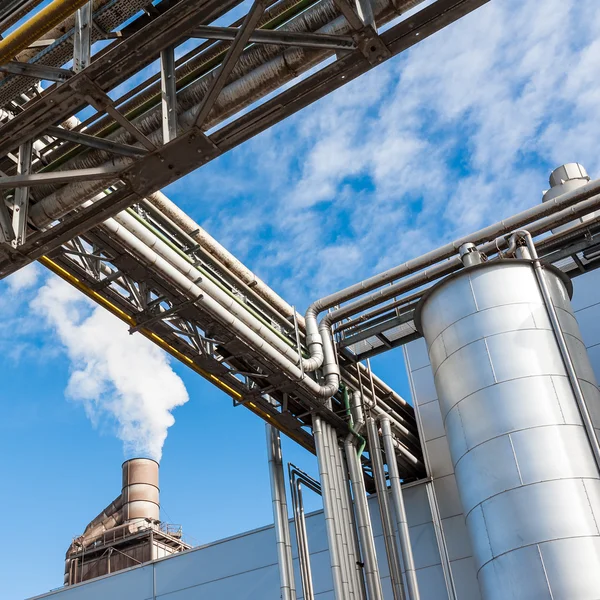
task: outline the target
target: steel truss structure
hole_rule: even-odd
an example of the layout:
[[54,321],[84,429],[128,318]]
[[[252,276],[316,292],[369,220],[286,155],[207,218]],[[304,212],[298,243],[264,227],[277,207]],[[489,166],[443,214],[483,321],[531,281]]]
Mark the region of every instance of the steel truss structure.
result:
[[[282,599],[296,598],[279,430],[317,455],[335,594],[337,599],[380,600],[383,594],[366,493],[376,490],[394,599],[418,600],[419,594],[401,485],[428,477],[415,414],[411,406],[370,371],[369,357],[419,337],[413,322],[416,305],[432,284],[478,261],[501,261],[508,255],[530,260],[541,273],[538,255],[572,277],[600,266],[600,181],[591,181],[580,164],[563,165],[551,175],[551,193],[546,202],[312,303],[303,318],[158,190],[281,121],[483,5],[486,0],[230,0],[52,0],[0,42],[0,279],[37,260],[127,324],[131,334],[144,336],[266,421]],[[454,597],[451,569],[432,481],[425,483],[449,597]],[[0,34],[43,2],[39,0],[0,0]],[[313,597],[306,536],[298,522],[304,598]],[[246,12],[227,27],[221,25],[232,11],[240,13]],[[302,511],[298,486],[294,498],[297,517]],[[93,43],[104,40],[104,47],[93,54]],[[45,90],[37,82],[52,82]]]
[[[3,107],[0,141],[0,188],[5,200],[0,205],[0,274],[2,278],[36,259],[129,324],[130,331],[143,334],[234,398],[313,452],[312,419],[316,413],[341,434],[347,432],[347,416],[339,393],[328,404],[318,399],[236,335],[225,321],[213,318],[197,301],[111,234],[106,221],[124,211],[175,250],[230,297],[247,308],[301,355],[307,355],[303,320],[297,314],[280,315],[213,259],[158,211],[149,210],[148,195],[215,158],[481,6],[488,0],[437,0],[422,8],[416,0],[254,0],[245,15],[226,28],[213,23],[241,4],[241,0],[163,0],[154,5],[142,0],[98,0],[70,3],[79,9],[58,28],[42,30],[36,40],[19,45],[19,29],[0,44],[0,102]],[[343,383],[362,390],[365,402],[383,403],[395,418],[399,462],[406,480],[422,477],[424,470],[413,409],[348,353],[341,351],[339,359]],[[15,22],[14,16],[35,6],[37,0],[11,0],[12,13],[0,13],[0,27],[4,29]],[[107,39],[107,46],[92,56],[92,43]],[[113,95],[118,86],[130,88],[121,98]],[[47,89],[40,89],[38,79],[53,82]],[[92,114],[81,123],[73,114]],[[143,84],[128,83],[144,74]],[[159,72],[150,71],[158,58]],[[302,371],[301,379],[316,376]]]

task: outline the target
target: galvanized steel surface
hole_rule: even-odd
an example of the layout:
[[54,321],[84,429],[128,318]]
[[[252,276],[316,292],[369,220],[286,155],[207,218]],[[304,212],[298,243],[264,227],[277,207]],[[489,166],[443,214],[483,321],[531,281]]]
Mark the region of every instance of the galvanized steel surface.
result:
[[[427,343],[444,423],[468,529],[474,548],[480,586],[485,600],[542,599],[594,600],[600,597],[600,478],[530,262],[509,260],[492,263],[467,270],[440,283],[423,301],[420,320]],[[553,272],[545,272],[585,397],[596,415],[600,406],[600,396],[564,283]]]

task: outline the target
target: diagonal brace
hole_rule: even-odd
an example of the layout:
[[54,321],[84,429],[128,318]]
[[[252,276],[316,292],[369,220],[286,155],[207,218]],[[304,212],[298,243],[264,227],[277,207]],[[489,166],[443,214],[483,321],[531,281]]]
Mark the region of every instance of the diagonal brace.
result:
[[236,36],[225,57],[222,63],[216,72],[216,76],[212,84],[204,98],[198,111],[194,125],[195,128],[201,129],[213,107],[234,68],[237,61],[248,43],[251,36],[259,22],[262,15],[268,3],[268,0],[255,0],[238,31]]
[[147,150],[126,144],[114,142],[110,140],[79,132],[71,131],[60,127],[50,126],[46,131],[47,134],[53,137],[78,144],[125,156],[134,157],[138,157],[147,154]]

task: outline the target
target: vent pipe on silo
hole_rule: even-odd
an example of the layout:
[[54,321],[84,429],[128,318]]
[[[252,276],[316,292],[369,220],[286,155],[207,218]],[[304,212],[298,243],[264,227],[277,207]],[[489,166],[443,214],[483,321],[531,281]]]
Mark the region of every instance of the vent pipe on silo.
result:
[[129,522],[142,519],[153,521],[159,521],[160,515],[159,486],[159,465],[155,460],[144,458],[136,458],[124,462],[122,466],[122,500],[123,522]]
[[[542,202],[546,202],[566,193],[571,192],[587,184],[591,180],[585,168],[580,163],[567,163],[553,170],[550,176],[549,181],[551,188],[544,193]],[[594,218],[594,213],[591,214],[556,228],[551,231],[554,233],[559,233],[565,231],[590,219]]]

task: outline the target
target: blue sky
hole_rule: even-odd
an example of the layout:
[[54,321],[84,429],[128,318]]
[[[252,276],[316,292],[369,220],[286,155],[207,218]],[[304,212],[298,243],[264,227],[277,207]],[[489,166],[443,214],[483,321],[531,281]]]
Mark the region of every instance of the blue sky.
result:
[[[540,201],[550,170],[563,162],[580,161],[593,177],[600,175],[598,107],[600,103],[600,18],[596,0],[547,0],[542,4],[533,0],[494,0],[476,13],[165,190],[169,195],[291,303],[304,310],[309,301]],[[120,464],[127,451],[122,440],[129,435],[123,425],[159,404],[159,429],[169,418],[169,406],[177,404],[163,449],[161,480],[164,520],[182,524],[193,543],[204,543],[272,522],[263,423],[193,373],[128,335],[125,327],[51,281],[40,266],[0,283],[0,368],[3,376],[0,399],[4,417],[0,422],[1,477],[5,492],[0,499],[6,537],[10,536],[15,549],[2,559],[3,598],[24,598],[61,585],[64,553],[71,539],[120,491]],[[375,363],[378,373],[401,393],[409,396],[401,350],[382,355]],[[285,458],[316,476],[314,459],[289,441],[284,444]],[[43,554],[36,550],[34,576],[23,565],[35,542],[43,545]],[[151,381],[155,395],[140,393]],[[110,340],[99,344],[100,329]],[[95,338],[88,345],[82,332]]]

